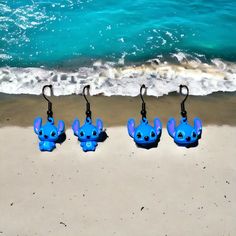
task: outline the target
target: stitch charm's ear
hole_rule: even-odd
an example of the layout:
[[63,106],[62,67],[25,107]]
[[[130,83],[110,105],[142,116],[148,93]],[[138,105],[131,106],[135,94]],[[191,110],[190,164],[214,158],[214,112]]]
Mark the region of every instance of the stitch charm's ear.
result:
[[35,119],[34,122],[34,131],[37,135],[38,134],[40,129],[42,125],[42,119],[43,118],[39,117]]
[[194,121],[194,127],[196,131],[198,136],[200,136],[202,132],[202,122],[199,118],[195,118]]
[[161,132],[162,128],[162,124],[159,118],[155,118],[154,121],[154,128],[157,134],[159,134]]
[[60,134],[64,133],[65,129],[65,126],[64,121],[60,120],[58,122],[58,135],[62,135]]
[[174,118],[170,118],[167,124],[167,129],[169,134],[173,139],[175,135],[176,122]]
[[96,118],[96,126],[100,133],[103,129],[103,121],[102,120],[98,118],[97,120]]
[[80,127],[80,123],[78,119],[76,118],[73,123],[72,125],[72,129],[73,129],[75,135],[78,136],[78,131]]
[[131,137],[133,138],[134,137],[135,127],[135,123],[134,119],[129,119],[127,123],[128,132]]

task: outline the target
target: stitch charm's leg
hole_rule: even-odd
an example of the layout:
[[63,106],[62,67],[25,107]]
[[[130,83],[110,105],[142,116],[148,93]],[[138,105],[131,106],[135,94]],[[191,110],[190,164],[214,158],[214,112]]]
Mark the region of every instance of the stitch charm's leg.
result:
[[93,141],[88,141],[90,142],[86,142],[87,150],[91,151],[95,151],[97,144],[97,142]]
[[92,151],[96,151],[95,150],[98,144],[97,142],[93,141],[92,143],[92,147],[93,147]]
[[39,147],[40,151],[49,151],[49,152],[53,151],[56,147],[55,143],[53,142],[46,142],[42,141],[39,143]]
[[88,151],[95,151],[97,144],[97,142],[93,141],[88,141],[86,142],[81,142],[81,146],[83,150],[83,151],[87,152]]
[[53,142],[49,142],[48,149],[48,151],[51,151],[55,149],[56,147],[55,143]]
[[40,151],[44,151],[44,144],[43,146],[44,142],[42,141],[39,142],[39,147]]
[[82,147],[83,151],[87,152],[87,150],[88,152],[87,147],[85,142],[81,142],[80,146]]
[[87,142],[86,143],[86,147],[87,151],[95,151],[97,144],[95,141],[89,141]]

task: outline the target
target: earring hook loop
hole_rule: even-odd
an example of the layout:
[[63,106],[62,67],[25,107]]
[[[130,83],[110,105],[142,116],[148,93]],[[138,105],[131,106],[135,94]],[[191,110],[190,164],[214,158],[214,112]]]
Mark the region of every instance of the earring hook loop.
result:
[[[184,96],[186,97],[182,100],[181,105],[181,114],[183,118],[187,118],[187,112],[185,108],[185,103],[189,95],[189,88],[185,85],[180,85],[179,87],[179,91],[180,95]],[[187,92],[185,96],[183,93],[183,88],[185,88]]]
[[86,110],[85,115],[86,113],[86,118],[90,118],[91,120],[91,115],[92,113],[90,109],[90,104],[86,96],[85,92],[86,88],[88,93],[89,93],[90,85],[85,85],[87,86],[84,86],[82,94],[83,96],[86,101]]
[[52,85],[45,85],[44,87],[43,85],[42,92],[44,98],[48,103],[47,118],[49,120],[53,117],[52,104],[52,103],[49,99],[45,94],[45,89],[48,88],[50,89],[50,94],[52,97],[53,93],[53,89]]
[[147,115],[146,106],[143,96],[143,89],[145,94],[146,88],[147,87],[143,84],[140,88],[140,95],[142,102],[142,108],[141,112],[140,112],[142,116],[142,120],[146,119],[146,113]]

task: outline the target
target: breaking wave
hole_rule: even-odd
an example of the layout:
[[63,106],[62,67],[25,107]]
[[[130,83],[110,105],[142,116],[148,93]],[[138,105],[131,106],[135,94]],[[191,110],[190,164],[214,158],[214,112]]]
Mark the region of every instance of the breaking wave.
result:
[[[54,88],[54,95],[63,95],[78,94],[82,92],[82,88],[87,84],[91,85],[90,95],[102,94],[106,96],[118,95],[129,96],[135,96],[139,94],[139,85],[144,84],[148,87],[147,94],[155,96],[161,96],[178,90],[178,85],[183,84],[189,86],[190,94],[195,95],[205,95],[219,91],[229,92],[236,91],[236,63],[226,62],[219,59],[214,59],[207,63],[199,59],[201,55],[197,58],[183,53],[172,54],[173,61],[170,63],[157,58],[138,65],[125,65],[122,60],[117,64],[110,62],[95,61],[91,66],[84,67],[80,67],[76,70],[69,71],[57,69],[35,68],[27,68],[5,67],[0,68],[0,92],[11,94],[33,94],[37,95],[41,94],[42,86],[46,84],[52,84]],[[175,59],[178,63],[174,63]]]

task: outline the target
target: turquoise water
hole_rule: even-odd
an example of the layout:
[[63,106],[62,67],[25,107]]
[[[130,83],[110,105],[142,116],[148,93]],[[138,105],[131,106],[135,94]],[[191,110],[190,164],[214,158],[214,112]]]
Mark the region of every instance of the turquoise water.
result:
[[117,62],[121,57],[128,61],[143,61],[159,57],[167,58],[173,53],[182,52],[206,59],[219,58],[229,61],[236,61],[236,1],[231,0],[195,0],[191,1],[181,0],[138,0],[134,1],[126,0],[69,0],[65,1],[35,0],[23,0],[19,1],[7,0],[0,0],[0,66],[15,66],[19,67],[30,66],[44,66],[67,65],[87,62],[98,59]]

